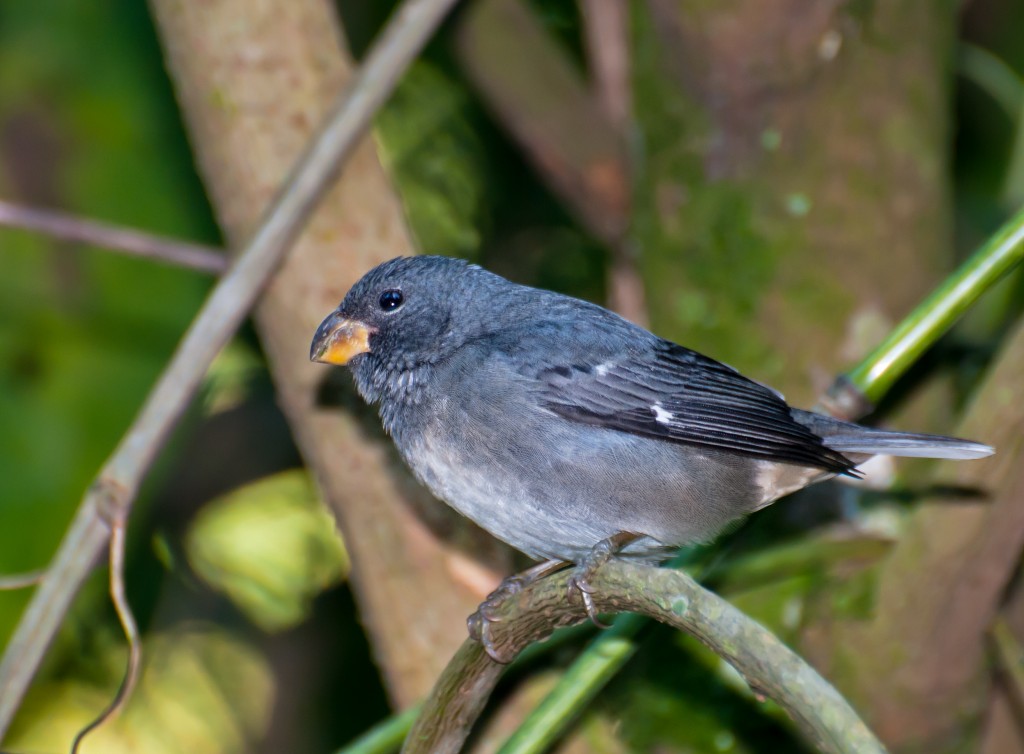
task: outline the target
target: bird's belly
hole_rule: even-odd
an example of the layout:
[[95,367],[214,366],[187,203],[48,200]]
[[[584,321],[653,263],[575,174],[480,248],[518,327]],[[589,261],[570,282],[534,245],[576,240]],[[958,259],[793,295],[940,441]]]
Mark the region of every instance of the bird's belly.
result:
[[543,421],[516,427],[457,421],[436,421],[403,441],[405,459],[418,477],[438,497],[505,542],[535,558],[578,561],[599,541],[623,531],[646,535],[625,552],[638,556],[656,558],[669,555],[673,546],[710,539],[730,521],[753,510],[760,501],[750,464],[735,456],[703,452],[692,448],[584,425]]

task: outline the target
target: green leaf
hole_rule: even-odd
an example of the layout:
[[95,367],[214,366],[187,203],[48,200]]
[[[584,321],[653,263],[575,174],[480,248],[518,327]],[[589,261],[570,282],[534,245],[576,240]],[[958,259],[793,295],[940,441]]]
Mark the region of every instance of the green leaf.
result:
[[314,486],[305,471],[293,470],[272,476],[238,489],[208,505],[197,517],[186,538],[186,553],[192,568],[213,588],[224,593],[255,623],[266,631],[279,631],[301,622],[308,614],[312,599],[325,589],[341,581],[348,571],[348,558],[331,515],[319,500]]
[[[155,636],[145,641],[145,675],[122,713],[90,733],[83,741],[81,754],[128,754],[135,751],[151,754],[241,754],[265,734],[273,699],[273,678],[267,663],[255,649],[228,632],[192,627]],[[12,751],[67,751],[72,738],[111,701],[120,678],[111,678],[106,688],[74,678],[46,683],[32,690],[11,734],[3,742]],[[119,646],[106,650],[104,658],[113,667],[123,670],[123,649]]]

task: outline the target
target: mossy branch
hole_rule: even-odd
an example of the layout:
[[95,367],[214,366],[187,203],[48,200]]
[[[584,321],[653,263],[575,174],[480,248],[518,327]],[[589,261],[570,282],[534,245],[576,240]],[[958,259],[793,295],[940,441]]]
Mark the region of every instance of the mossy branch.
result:
[[[756,694],[772,699],[787,711],[810,741],[822,751],[837,754],[876,754],[886,750],[833,687],[768,630],[682,572],[614,560],[601,567],[590,583],[595,604],[601,612],[614,613],[627,611],[642,614],[693,635],[728,662],[744,677]],[[402,750],[408,754],[458,752],[505,667],[493,661],[476,641],[467,640],[450,662],[429,697]],[[578,594],[566,599],[566,575],[558,573],[531,586],[503,603],[489,633],[500,656],[515,656],[532,642],[548,637],[555,629],[586,620]]]

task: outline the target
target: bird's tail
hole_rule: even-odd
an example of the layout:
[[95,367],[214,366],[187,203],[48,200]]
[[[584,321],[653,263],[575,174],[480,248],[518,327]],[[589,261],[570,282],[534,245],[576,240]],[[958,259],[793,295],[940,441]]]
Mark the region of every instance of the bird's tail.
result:
[[826,446],[845,455],[884,455],[963,460],[983,458],[993,454],[995,450],[991,446],[963,439],[936,435],[883,430],[863,426],[811,412],[793,409],[792,414],[794,419],[808,428],[823,439]]

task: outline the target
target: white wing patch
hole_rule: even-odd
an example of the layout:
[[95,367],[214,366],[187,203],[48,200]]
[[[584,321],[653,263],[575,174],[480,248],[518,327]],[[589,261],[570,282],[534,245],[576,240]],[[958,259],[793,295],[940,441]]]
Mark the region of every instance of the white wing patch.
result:
[[668,424],[672,422],[674,418],[673,414],[662,407],[660,403],[656,403],[651,406],[655,416],[655,421],[664,424]]

